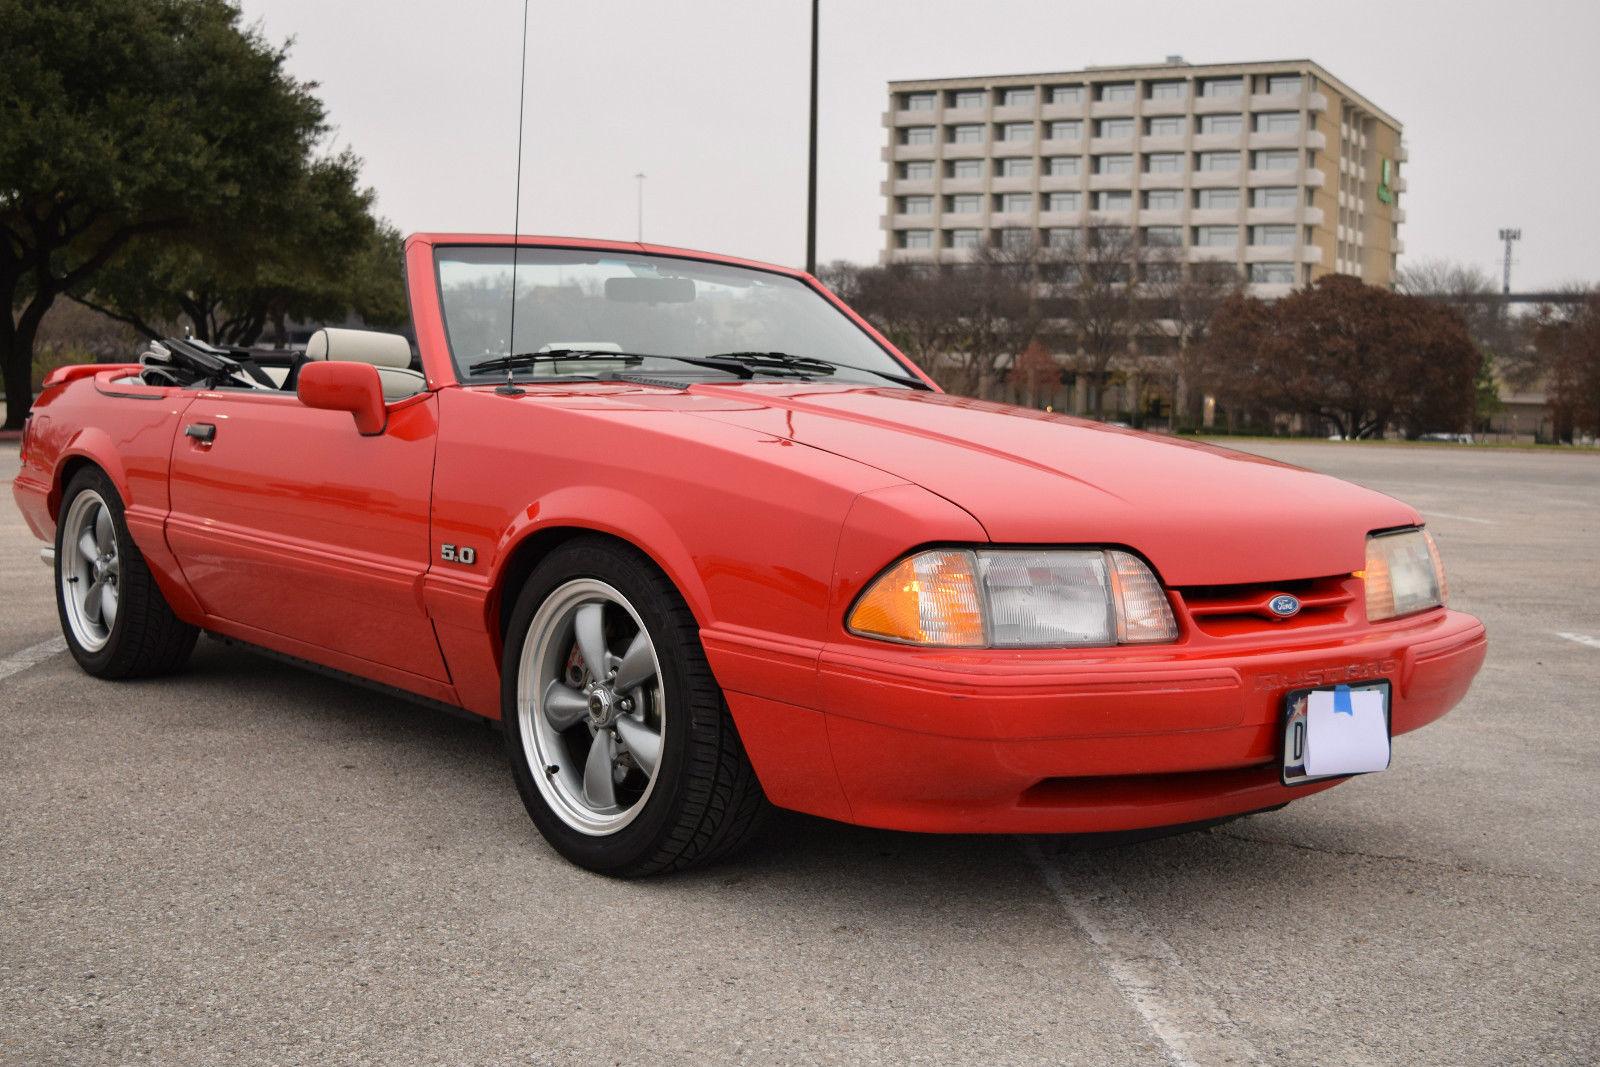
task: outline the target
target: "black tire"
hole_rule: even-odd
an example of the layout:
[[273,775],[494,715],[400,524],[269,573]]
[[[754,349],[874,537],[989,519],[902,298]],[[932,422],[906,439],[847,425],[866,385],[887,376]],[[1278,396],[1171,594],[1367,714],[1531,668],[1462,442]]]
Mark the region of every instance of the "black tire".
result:
[[[769,807],[700,644],[696,620],[670,580],[644,554],[606,537],[582,536],[559,546],[536,567],[521,590],[510,617],[502,660],[502,718],[507,753],[527,812],[548,842],[570,862],[594,872],[621,878],[641,877],[722,859],[757,835]],[[530,767],[519,718],[518,694],[521,653],[538,607],[560,586],[583,577],[610,584],[631,602],[656,648],[662,689],[669,711],[656,783],[633,822],[605,836],[594,836],[573,828],[551,807],[532,777],[544,769]]]
[[[68,649],[84,671],[105,680],[150,677],[172,673],[185,665],[199,637],[199,629],[175,617],[128,530],[122,501],[109,477],[97,467],[85,467],[72,477],[63,493],[56,533],[55,585],[58,614]],[[90,649],[80,640],[69,617],[62,572],[69,552],[78,553],[77,544],[66,544],[66,518],[72,513],[74,502],[87,491],[98,495],[114,527],[118,560],[118,611],[101,647]]]

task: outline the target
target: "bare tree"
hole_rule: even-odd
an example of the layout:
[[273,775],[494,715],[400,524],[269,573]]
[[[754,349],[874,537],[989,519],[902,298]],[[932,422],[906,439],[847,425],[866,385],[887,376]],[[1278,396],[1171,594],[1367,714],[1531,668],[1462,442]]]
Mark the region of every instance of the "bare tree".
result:
[[1185,264],[1180,249],[1151,248],[1145,270],[1145,294],[1158,329],[1170,340],[1165,370],[1170,382],[1173,430],[1197,422],[1196,396],[1191,396],[1191,387],[1205,380],[1204,339],[1213,316],[1229,297],[1243,291],[1244,278],[1232,262],[1207,260]]
[[1037,336],[1042,316],[1038,288],[1039,250],[1031,243],[1024,245],[983,247],[967,262],[948,267],[951,300],[961,322],[960,340],[949,354],[950,390],[985,399],[992,397],[1001,379],[1000,367],[1014,362]]
[[1114,363],[1131,353],[1135,340],[1153,322],[1152,308],[1142,292],[1144,269],[1153,259],[1167,260],[1171,253],[1165,248],[1157,252],[1141,242],[1131,227],[1094,223],[1062,243],[1045,250],[1041,273],[1048,295],[1051,316],[1060,318],[1064,330],[1076,345],[1070,362],[1088,383],[1088,409],[1097,416],[1104,415],[1104,392],[1112,377]]

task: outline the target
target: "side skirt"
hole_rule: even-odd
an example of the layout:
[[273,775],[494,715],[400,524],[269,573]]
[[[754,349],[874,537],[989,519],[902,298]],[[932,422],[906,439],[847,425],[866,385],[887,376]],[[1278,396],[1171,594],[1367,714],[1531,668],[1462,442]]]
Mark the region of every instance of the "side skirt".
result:
[[212,631],[206,630],[206,636],[225,645],[238,648],[327,677],[467,721],[482,724],[491,729],[496,725],[495,720],[458,706],[305,659]]

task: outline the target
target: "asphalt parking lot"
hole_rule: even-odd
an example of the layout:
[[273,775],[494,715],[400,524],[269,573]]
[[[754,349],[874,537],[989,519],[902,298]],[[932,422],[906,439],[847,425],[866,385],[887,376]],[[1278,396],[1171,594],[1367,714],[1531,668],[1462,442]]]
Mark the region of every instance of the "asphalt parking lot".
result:
[[161,682],[105,684],[83,675],[60,649],[49,578],[8,496],[17,445],[0,444],[0,1060],[3,1064],[245,1063],[641,1063],[646,1062],[1491,1064],[1596,1062],[1600,1039],[1600,456],[1459,447],[1413,448],[1316,443],[1249,447],[1406,498],[1426,514],[1450,569],[1454,604],[1485,619],[1490,659],[1466,702],[1443,721],[1398,741],[1392,770],[1209,832],[1109,849],[1066,852],[1049,839],[915,837],[780,816],[757,847],[721,867],[636,884],[602,880],[560,862],[527,821],[493,732],[203,640],[187,673]]

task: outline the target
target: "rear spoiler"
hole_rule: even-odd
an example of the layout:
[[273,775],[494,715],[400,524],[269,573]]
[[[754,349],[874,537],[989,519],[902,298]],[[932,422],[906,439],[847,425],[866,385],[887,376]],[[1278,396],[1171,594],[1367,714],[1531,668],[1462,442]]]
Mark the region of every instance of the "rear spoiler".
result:
[[56,386],[65,385],[77,380],[109,371],[114,372],[137,373],[142,369],[139,363],[118,363],[116,364],[78,364],[59,367],[49,372],[42,382],[42,389],[48,389]]

